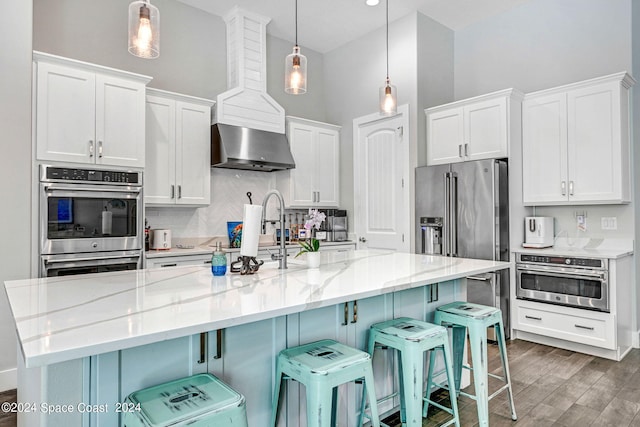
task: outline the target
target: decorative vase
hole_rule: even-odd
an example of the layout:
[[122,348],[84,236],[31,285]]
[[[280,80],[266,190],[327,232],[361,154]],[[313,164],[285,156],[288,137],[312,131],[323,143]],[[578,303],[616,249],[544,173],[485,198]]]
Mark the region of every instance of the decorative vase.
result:
[[307,252],[306,255],[306,260],[308,268],[318,268],[320,264],[320,252]]

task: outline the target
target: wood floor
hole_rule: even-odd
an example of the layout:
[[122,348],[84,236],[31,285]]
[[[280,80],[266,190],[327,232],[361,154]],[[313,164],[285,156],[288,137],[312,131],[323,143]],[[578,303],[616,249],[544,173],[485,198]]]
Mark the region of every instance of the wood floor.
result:
[[[610,426],[620,427],[631,426],[640,426],[640,349],[635,349],[620,362],[616,362],[514,339],[507,344],[518,421],[511,421],[506,392],[501,393],[490,402],[490,427],[509,426],[513,425],[542,427],[553,426],[563,427]],[[478,426],[475,401],[462,397],[459,400],[462,427]],[[425,427],[436,426],[447,420],[448,414],[438,410],[430,410],[429,417],[423,422]],[[489,366],[491,371],[497,373],[502,372],[496,345],[489,345]],[[0,427],[16,427],[15,414],[0,412]],[[16,391],[0,392],[0,402],[16,402]],[[392,422],[397,416],[386,421],[392,426],[400,426],[399,422]],[[490,391],[497,388],[498,382],[491,380]],[[445,397],[444,404],[448,403]]]

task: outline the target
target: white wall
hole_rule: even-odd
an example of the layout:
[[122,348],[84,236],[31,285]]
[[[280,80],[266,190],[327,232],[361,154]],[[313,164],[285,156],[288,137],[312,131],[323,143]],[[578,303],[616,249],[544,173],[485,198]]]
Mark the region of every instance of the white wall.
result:
[[[510,87],[514,87],[526,93],[626,70],[632,70],[631,41],[631,0],[532,0],[516,7],[511,10],[455,32],[455,98],[461,99]],[[556,231],[565,230],[571,236],[604,238],[609,237],[632,237],[634,233],[634,206],[630,205],[554,207],[537,208],[536,214],[556,217]],[[577,232],[574,211],[587,211],[587,232]],[[618,231],[601,230],[600,220],[604,216],[617,216]]]
[[[1,217],[3,226],[0,236],[0,281],[30,277],[30,220],[31,216],[30,203],[31,169],[31,17],[32,9],[30,1],[11,1],[0,4],[0,67],[2,74],[0,81],[0,125],[2,132],[2,148],[3,154],[0,158],[0,198],[4,202]],[[16,388],[16,342],[15,329],[4,290],[0,294],[0,391]]]
[[[632,22],[636,24],[632,26],[632,66],[633,74],[636,78],[640,77],[640,24],[640,0],[632,0]],[[631,115],[632,135],[633,141],[640,141],[640,88],[636,87],[632,92],[632,104]],[[633,180],[633,197],[636,201],[640,200],[640,149],[633,143],[631,149],[634,169]],[[635,314],[637,321],[636,330],[640,330],[640,316],[637,315],[640,308],[640,292],[638,289],[638,280],[637,275],[640,270],[640,256],[636,256],[635,272],[636,284],[634,287],[636,294]],[[635,241],[640,242],[640,215],[635,214]]]

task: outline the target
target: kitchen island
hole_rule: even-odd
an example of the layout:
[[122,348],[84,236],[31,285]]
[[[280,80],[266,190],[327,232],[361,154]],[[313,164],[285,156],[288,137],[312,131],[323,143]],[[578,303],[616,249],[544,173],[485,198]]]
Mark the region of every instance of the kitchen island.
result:
[[[208,267],[179,267],[5,282],[5,288],[16,325],[20,349],[18,356],[18,397],[20,402],[33,403],[34,410],[19,413],[19,426],[66,425],[116,425],[120,416],[117,405],[130,392],[180,376],[209,371],[219,376],[247,397],[250,425],[265,425],[269,413],[274,361],[278,351],[286,347],[321,338],[333,338],[361,348],[370,323],[394,317],[411,316],[429,320],[431,312],[439,305],[466,297],[464,277],[511,267],[510,263],[369,250],[323,253],[320,269],[308,269],[303,262],[291,261],[288,270],[278,270],[276,263],[267,263],[254,275],[227,274],[223,277],[213,277]],[[297,405],[290,405],[286,410],[289,425],[299,425]],[[341,405],[355,405],[353,390],[341,397]],[[70,405],[73,410],[65,412],[45,409],[57,405]],[[393,380],[385,377],[380,380],[380,389],[393,387]],[[79,410],[80,403],[93,405],[94,411]],[[289,401],[296,398],[296,391],[291,387]]]

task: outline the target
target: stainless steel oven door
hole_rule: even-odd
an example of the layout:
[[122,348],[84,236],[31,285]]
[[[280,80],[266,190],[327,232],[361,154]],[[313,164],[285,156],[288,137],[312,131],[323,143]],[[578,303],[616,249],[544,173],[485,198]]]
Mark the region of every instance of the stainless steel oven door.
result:
[[124,186],[54,183],[40,183],[40,251],[41,255],[52,254],[94,252],[143,249],[143,211],[142,188],[138,186]]
[[142,251],[118,251],[98,254],[75,254],[49,255],[41,256],[40,271],[40,277],[52,277],[105,272],[114,271],[134,270],[142,268]]
[[535,266],[523,264],[516,264],[516,293],[518,298],[563,305],[609,312],[610,311],[609,298],[608,271],[573,268]]

